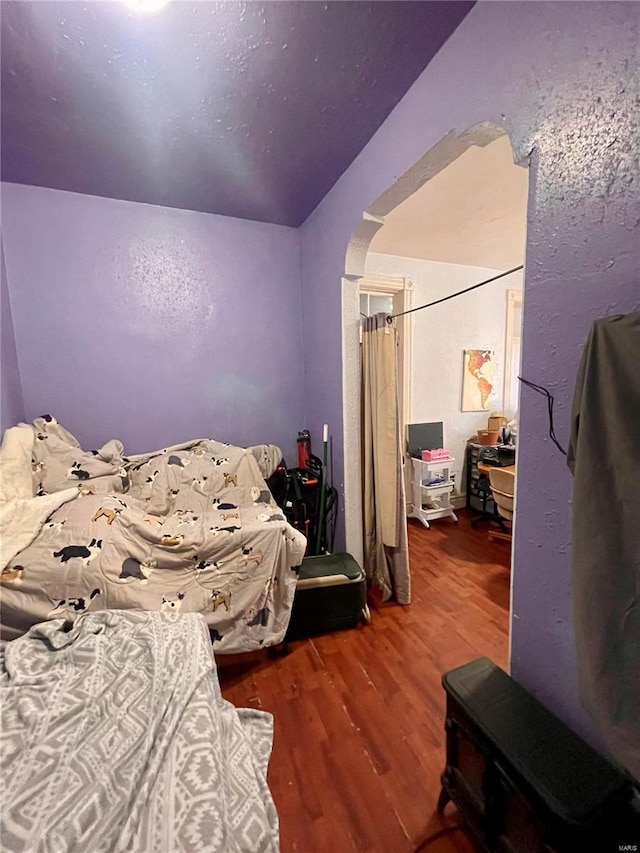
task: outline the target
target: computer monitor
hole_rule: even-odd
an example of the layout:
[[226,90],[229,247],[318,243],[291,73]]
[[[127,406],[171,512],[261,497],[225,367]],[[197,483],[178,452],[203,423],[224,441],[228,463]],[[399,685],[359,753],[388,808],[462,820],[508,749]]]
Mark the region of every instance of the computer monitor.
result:
[[417,458],[421,458],[421,454],[422,450],[438,449],[443,447],[443,422],[434,422],[430,423],[412,424],[407,425],[407,447],[409,456]]

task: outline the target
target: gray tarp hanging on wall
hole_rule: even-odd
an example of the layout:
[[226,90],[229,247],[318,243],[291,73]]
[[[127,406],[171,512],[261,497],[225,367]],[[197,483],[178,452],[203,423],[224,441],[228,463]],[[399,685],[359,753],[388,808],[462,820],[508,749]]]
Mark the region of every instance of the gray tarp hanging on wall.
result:
[[594,323],[586,344],[575,389],[568,463],[574,475],[572,541],[574,623],[578,657],[579,681],[582,702],[595,720],[615,758],[640,780],[640,313],[603,318]]

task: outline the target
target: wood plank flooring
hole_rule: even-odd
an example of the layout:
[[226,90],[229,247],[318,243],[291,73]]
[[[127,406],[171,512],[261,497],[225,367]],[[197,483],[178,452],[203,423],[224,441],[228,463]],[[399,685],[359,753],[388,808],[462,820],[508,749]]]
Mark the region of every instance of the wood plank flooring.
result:
[[[474,531],[464,511],[458,524],[447,520],[436,521],[428,531],[417,522],[409,522],[409,534],[413,591],[412,605],[405,607],[371,598],[372,623],[360,628],[293,643],[288,657],[269,657],[263,652],[237,659],[219,658],[220,679],[224,696],[237,706],[261,708],[275,714],[275,738],[268,780],[280,815],[281,853],[411,853],[425,838],[457,822],[454,806],[449,805],[444,819],[435,813],[440,774],[444,766],[444,728],[445,696],[439,680],[445,671],[485,654],[502,667],[507,667],[510,544],[488,541],[486,525]],[[470,853],[475,849],[463,831],[453,831],[423,848],[431,853]]]

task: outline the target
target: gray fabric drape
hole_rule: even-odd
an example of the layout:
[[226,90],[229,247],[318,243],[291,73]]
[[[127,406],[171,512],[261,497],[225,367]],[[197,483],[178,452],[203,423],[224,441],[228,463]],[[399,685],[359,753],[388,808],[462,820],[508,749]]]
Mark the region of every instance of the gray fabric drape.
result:
[[585,347],[576,386],[572,416],[572,431],[567,463],[574,474],[572,552],[572,573],[574,619],[581,700],[596,722],[614,756],[640,780],[640,313],[603,318],[594,323]]
[[381,588],[385,600],[394,595],[400,604],[410,603],[410,579],[408,555],[401,429],[398,404],[397,348],[398,332],[394,322],[386,313],[363,319],[362,368],[363,392],[363,483],[365,567],[368,579]]

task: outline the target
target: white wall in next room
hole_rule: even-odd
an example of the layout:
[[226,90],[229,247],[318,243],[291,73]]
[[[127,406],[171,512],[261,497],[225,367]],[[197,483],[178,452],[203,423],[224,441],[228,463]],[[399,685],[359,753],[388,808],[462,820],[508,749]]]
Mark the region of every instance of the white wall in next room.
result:
[[[522,290],[523,275],[520,271],[462,296],[412,315],[413,335],[411,423],[444,421],[444,444],[455,458],[456,491],[464,492],[462,475],[466,442],[478,429],[486,428],[488,414],[495,410],[502,410],[507,306],[507,290]],[[413,307],[427,303],[496,275],[500,270],[407,258],[391,255],[370,253],[367,259],[366,274],[408,277],[414,282]],[[495,353],[494,394],[487,412],[461,412],[464,349],[492,349]]]

